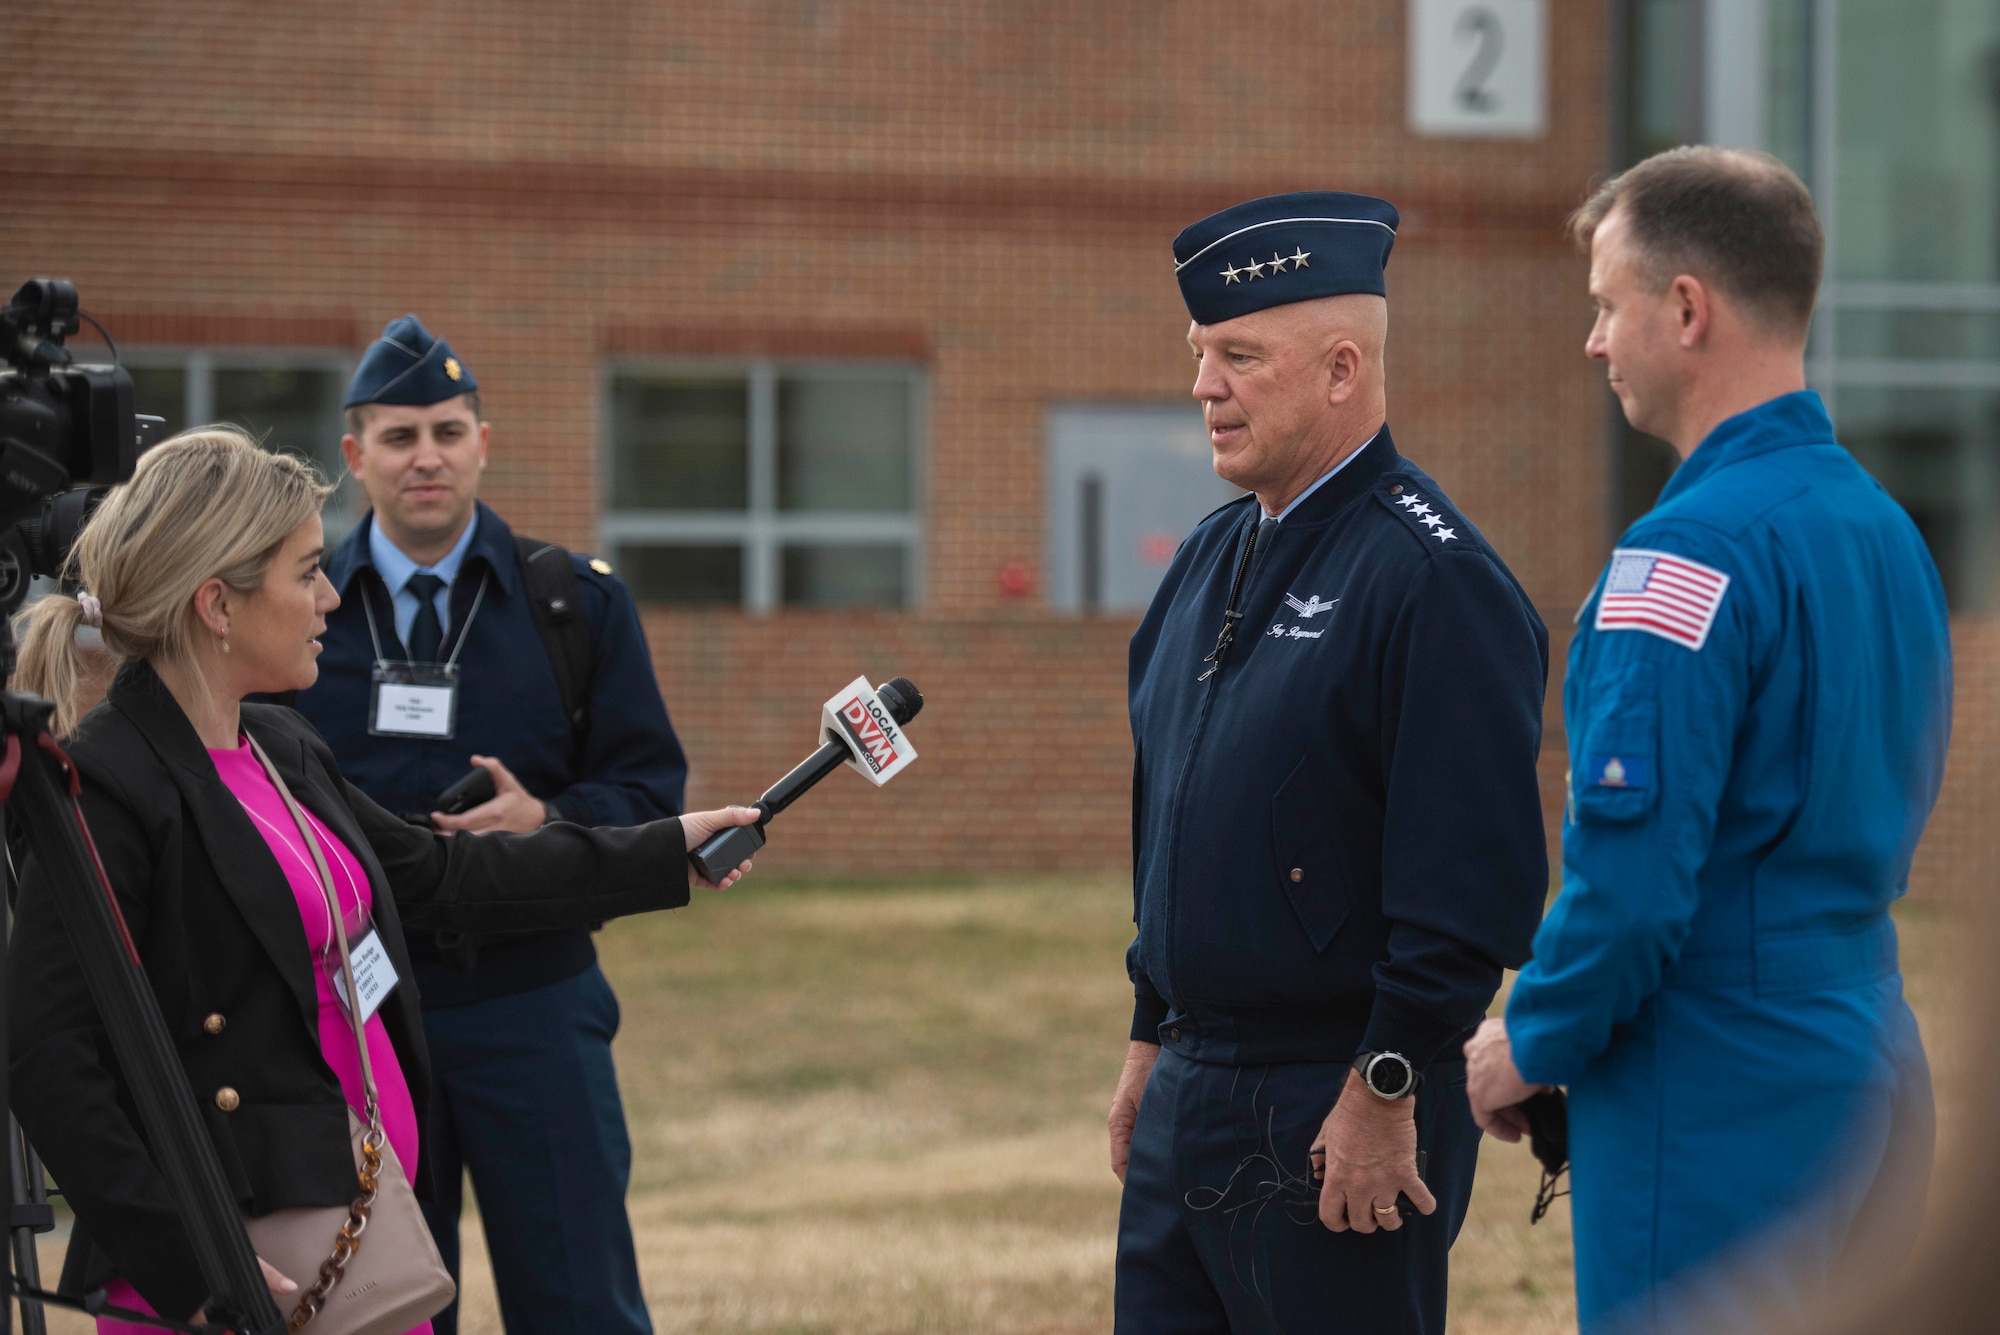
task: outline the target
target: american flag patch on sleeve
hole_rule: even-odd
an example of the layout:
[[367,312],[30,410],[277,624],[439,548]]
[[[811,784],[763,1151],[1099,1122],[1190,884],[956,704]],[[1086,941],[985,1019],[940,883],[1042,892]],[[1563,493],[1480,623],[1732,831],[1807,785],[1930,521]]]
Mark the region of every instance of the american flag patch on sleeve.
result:
[[1623,548],[1614,550],[1599,601],[1594,626],[1595,630],[1634,630],[1650,633],[1695,651],[1702,650],[1732,577],[1716,569],[1663,551]]

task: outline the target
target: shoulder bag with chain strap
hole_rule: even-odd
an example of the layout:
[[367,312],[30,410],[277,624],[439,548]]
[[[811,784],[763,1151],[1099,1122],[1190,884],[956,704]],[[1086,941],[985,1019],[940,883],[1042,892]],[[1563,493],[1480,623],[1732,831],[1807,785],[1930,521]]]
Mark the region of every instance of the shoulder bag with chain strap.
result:
[[286,1326],[293,1334],[311,1326],[316,1335],[400,1335],[447,1307],[457,1290],[439,1256],[412,1189],[385,1135],[342,913],[323,852],[307,818],[268,756],[246,730],[249,745],[288,809],[310,853],[331,914],[366,1095],[368,1119],[365,1123],[347,1109],[360,1193],[348,1207],[293,1207],[244,1221],[256,1254],[303,1287]]

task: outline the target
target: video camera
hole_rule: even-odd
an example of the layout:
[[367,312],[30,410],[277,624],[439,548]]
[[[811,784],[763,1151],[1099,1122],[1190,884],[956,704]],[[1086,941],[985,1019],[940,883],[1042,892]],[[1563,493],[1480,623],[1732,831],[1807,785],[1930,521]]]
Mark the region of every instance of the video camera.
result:
[[[35,279],[23,284],[0,313],[0,412],[0,618],[9,617],[26,599],[33,575],[56,577],[84,523],[109,486],[130,479],[141,450],[158,439],[165,421],[135,412],[134,383],[106,332],[92,320],[111,350],[112,365],[78,365],[64,342],[84,321],[74,283],[61,279]],[[12,671],[11,635],[0,631],[0,647]]]

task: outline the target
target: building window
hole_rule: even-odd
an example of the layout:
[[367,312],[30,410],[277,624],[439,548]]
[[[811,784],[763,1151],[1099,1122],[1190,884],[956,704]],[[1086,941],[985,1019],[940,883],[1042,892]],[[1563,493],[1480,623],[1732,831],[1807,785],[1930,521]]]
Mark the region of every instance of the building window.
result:
[[1211,449],[1200,409],[1191,402],[1159,405],[1067,405],[1051,409],[1046,420],[1047,598],[1051,606],[1065,611],[1127,615],[1145,611],[1182,540],[1209,512],[1244,493],[1215,475]]
[[920,600],[922,530],[918,507],[924,384],[920,370],[900,363],[618,362],[609,369],[606,393],[610,436],[600,537],[641,601],[742,606],[758,612],[780,607],[909,606]]
[[[1678,123],[1684,139],[1765,148],[1785,159],[1813,189],[1827,234],[1829,262],[1808,353],[1808,379],[1827,401],[1841,440],[1911,515],[1931,548],[1954,612],[2000,610],[2000,11],[1988,0],[1627,0],[1622,17],[1631,46],[1622,112],[1626,162],[1666,145],[1660,136]],[[1627,431],[1619,443],[1622,518],[1628,522],[1651,505],[1675,461],[1662,445]]]
[[241,426],[270,448],[288,452],[315,464],[325,478],[339,486],[323,512],[329,544],[344,536],[366,506],[358,485],[346,471],[340,448],[343,426],[341,403],[353,364],[351,355],[334,351],[140,348],[123,350],[122,360],[134,377],[136,411],[164,418],[168,435],[196,426],[227,421]]

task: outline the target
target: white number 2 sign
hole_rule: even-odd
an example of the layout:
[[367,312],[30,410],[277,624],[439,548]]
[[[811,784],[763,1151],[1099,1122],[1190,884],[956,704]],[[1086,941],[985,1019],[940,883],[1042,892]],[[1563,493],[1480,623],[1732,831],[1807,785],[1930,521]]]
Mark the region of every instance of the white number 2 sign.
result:
[[1540,137],[1546,126],[1546,0],[1410,0],[1410,114],[1412,126],[1420,135],[1449,136]]

